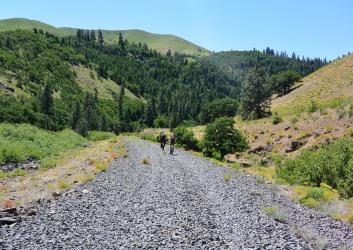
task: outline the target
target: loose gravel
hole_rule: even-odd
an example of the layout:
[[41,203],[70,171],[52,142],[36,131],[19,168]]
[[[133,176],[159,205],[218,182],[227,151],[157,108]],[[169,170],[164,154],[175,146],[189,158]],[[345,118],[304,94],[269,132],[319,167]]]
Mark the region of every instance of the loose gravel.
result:
[[[271,185],[257,182],[254,177],[232,172],[231,180],[225,181],[224,175],[230,173],[228,168],[216,166],[203,159],[177,149],[176,156],[171,156],[162,152],[158,145],[135,139],[127,144],[128,157],[116,160],[107,172],[101,174],[94,180],[71,191],[54,202],[40,206],[37,214],[13,226],[4,226],[0,228],[0,249],[135,249],[139,248],[158,249],[329,249],[353,249],[353,228],[347,225],[294,203],[274,190]],[[275,208],[276,213],[269,213],[267,207]]]

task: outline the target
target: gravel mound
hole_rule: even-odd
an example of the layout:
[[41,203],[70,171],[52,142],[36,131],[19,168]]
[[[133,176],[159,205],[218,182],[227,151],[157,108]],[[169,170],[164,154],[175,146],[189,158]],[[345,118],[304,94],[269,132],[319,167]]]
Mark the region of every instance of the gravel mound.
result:
[[[302,207],[279,194],[269,185],[258,183],[254,177],[233,173],[229,181],[224,181],[224,174],[230,170],[216,166],[205,160],[179,150],[174,157],[163,153],[157,145],[139,140],[128,142],[127,148],[129,157],[116,160],[107,172],[101,174],[93,181],[81,186],[52,202],[39,207],[37,215],[26,219],[13,226],[4,226],[0,228],[0,249],[134,249],[138,248],[161,249],[323,249],[350,249],[353,245],[353,228],[345,224],[333,220],[321,214]],[[265,212],[270,206],[279,210],[273,213]]]

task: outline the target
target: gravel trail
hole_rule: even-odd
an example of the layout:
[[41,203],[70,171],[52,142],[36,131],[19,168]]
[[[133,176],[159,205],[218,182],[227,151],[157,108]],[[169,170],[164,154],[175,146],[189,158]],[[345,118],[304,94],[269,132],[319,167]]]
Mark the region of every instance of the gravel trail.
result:
[[[176,156],[171,156],[162,152],[157,145],[140,140],[133,140],[126,145],[129,157],[116,160],[107,172],[101,174],[93,181],[71,191],[52,203],[41,206],[37,215],[24,220],[12,227],[4,226],[0,228],[0,249],[136,249],[140,248],[161,249],[353,249],[353,228],[290,201],[278,193],[269,185],[257,183],[255,177],[233,173],[228,183],[224,179],[224,174],[230,171],[225,168],[216,166],[207,161],[180,150],[176,150]],[[283,221],[279,222],[264,212],[267,206],[276,206],[279,210]],[[142,159],[149,159],[150,164],[142,164]]]

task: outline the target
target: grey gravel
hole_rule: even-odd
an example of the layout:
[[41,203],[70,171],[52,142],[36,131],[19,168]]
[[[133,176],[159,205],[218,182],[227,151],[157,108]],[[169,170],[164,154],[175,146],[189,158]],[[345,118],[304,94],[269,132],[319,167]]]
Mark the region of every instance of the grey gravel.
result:
[[[63,195],[53,202],[39,206],[37,215],[23,220],[13,226],[4,226],[0,228],[0,248],[5,249],[136,249],[140,248],[155,249],[333,249],[353,249],[353,228],[345,224],[329,218],[322,214],[302,207],[276,192],[270,185],[258,183],[254,177],[233,172],[230,181],[224,181],[224,174],[230,172],[228,168],[216,166],[207,161],[180,150],[176,150],[176,156],[171,156],[162,152],[158,145],[139,140],[128,142],[127,148],[129,157],[116,160],[107,172],[101,174],[93,181]],[[286,217],[285,222],[279,222],[264,212],[264,207],[277,206]],[[150,164],[141,164],[143,158],[149,158]]]

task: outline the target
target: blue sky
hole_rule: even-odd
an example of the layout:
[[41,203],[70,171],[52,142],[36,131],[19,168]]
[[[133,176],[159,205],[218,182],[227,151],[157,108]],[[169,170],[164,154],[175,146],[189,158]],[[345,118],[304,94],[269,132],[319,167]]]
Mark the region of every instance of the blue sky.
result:
[[312,57],[325,57],[331,60],[353,50],[353,1],[347,0],[247,0],[240,1],[232,0],[129,0],[122,1],[116,0],[60,0],[55,1],[41,0],[13,0],[1,2],[0,19],[16,17],[23,17],[42,21],[58,27],[69,27],[115,29],[130,29],[135,28],[157,33],[177,35],[213,51],[230,50],[248,50],[253,48],[262,49],[268,46],[276,50],[286,50],[289,54],[293,51],[301,55]]

